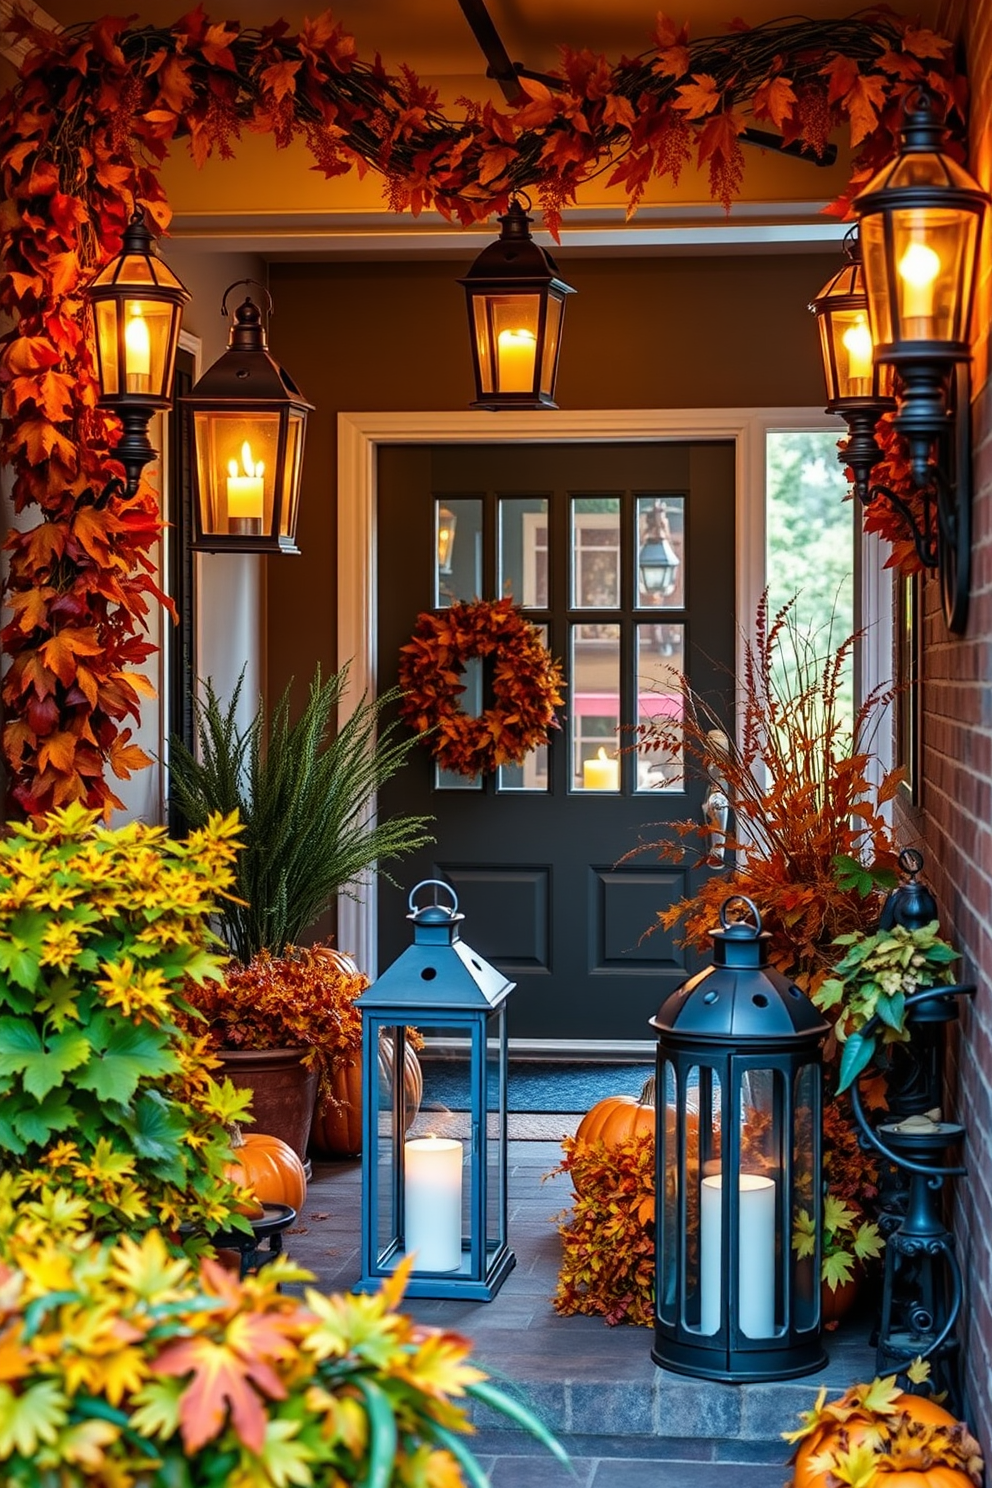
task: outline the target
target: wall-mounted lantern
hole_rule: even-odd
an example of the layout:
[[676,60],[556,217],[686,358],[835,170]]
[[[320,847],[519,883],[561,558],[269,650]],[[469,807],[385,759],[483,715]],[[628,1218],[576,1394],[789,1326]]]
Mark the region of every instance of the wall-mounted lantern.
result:
[[[248,296],[235,311],[228,348],[181,401],[192,412],[195,452],[193,468],[196,530],[193,548],[200,551],[299,553],[296,536],[306,421],[314,406],[307,402],[288,373],[270,355],[259,308]],[[222,302],[223,315],[231,289],[255,282],[243,279],[227,289]]]
[[125,495],[132,496],[137,489],[142,469],[158,454],[149,441],[147,431],[151,416],[171,406],[174,369],[183,308],[191,296],[158,253],[142,212],[136,209],[124,233],[121,252],[102,268],[85,292],[93,310],[101,406],[112,410],[122,422],[124,432],[112,455],[124,465],[127,477]]
[[501,218],[501,236],[481,252],[461,283],[466,289],[477,395],[472,407],[496,410],[511,408],[557,408],[554,396],[566,296],[575,292],[560,276],[553,257],[534,241],[529,230],[532,220],[516,197]]
[[[361,997],[363,1118],[362,1175],[362,1266],[359,1290],[375,1290],[407,1255],[414,1254],[408,1296],[492,1300],[516,1262],[507,1240],[507,1047],[505,1004],[514,984],[461,941],[457,895],[447,882],[430,880],[416,885],[409,899],[415,941]],[[382,1079],[382,1070],[405,1071],[406,1047],[412,1029],[422,1039],[423,1099],[417,1112],[405,1078]],[[435,888],[435,902],[417,908],[415,899],[424,888]],[[437,903],[438,889],[451,897],[451,906]]]
[[913,478],[921,491],[933,490],[936,509],[936,552],[931,552],[929,566],[938,566],[949,629],[960,632],[966,623],[970,571],[971,517],[970,386],[971,326],[981,235],[989,199],[978,183],[945,149],[946,135],[934,95],[919,86],[907,96],[899,152],[876,175],[852,204],[859,219],[869,322],[876,361],[890,365],[898,373],[896,427],[908,440]]
[[437,569],[440,574],[447,575],[452,574],[453,552],[457,523],[457,514],[442,503],[438,503],[437,510]]
[[[820,1339],[820,1237],[822,1225],[822,1043],[830,1027],[801,990],[767,964],[767,939],[752,901],[733,895],[721,908],[721,928],[713,932],[714,964],[674,991],[651,1021],[657,1033],[657,1177],[655,1362],[676,1372],[735,1383],[803,1376],[827,1363]],[[812,1253],[800,1256],[792,1241],[799,1231],[815,1236]],[[729,919],[728,910],[736,902],[749,908],[755,924]]]

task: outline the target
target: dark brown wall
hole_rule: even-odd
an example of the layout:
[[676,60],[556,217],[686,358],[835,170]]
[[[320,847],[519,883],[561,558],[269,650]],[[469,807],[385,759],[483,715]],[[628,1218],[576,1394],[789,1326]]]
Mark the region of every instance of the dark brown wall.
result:
[[[335,506],[336,416],[339,411],[464,409],[473,398],[465,297],[456,281],[465,268],[453,263],[273,264],[269,276],[276,311],[272,322],[272,349],[316,407],[309,432],[299,533],[302,557],[268,559],[268,692],[276,697],[290,676],[305,685],[319,660],[326,673],[335,659]],[[809,300],[836,269],[837,255],[795,255],[609,260],[573,259],[562,268],[578,292],[568,303],[558,388],[562,408],[651,408],[820,405],[823,389]]]

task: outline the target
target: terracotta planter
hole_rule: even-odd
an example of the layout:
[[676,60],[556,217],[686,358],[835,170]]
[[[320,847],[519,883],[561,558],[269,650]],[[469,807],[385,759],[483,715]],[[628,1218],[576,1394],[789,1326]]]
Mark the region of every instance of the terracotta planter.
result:
[[278,1136],[289,1144],[305,1163],[319,1076],[301,1064],[306,1051],[302,1049],[277,1048],[264,1050],[220,1051],[224,1073],[238,1088],[252,1090],[252,1113],[255,1119],[248,1130]]

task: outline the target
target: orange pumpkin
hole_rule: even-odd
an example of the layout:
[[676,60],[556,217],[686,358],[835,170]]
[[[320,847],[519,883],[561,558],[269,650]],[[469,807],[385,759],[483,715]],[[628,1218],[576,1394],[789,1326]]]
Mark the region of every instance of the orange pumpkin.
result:
[[232,1142],[237,1160],[228,1167],[227,1175],[232,1181],[249,1190],[258,1202],[258,1212],[251,1212],[247,1204],[239,1210],[250,1218],[261,1218],[263,1203],[285,1203],[299,1212],[306,1198],[306,1179],[302,1163],[293,1149],[278,1137],[260,1133],[241,1134],[237,1130]]
[[577,1138],[588,1143],[600,1140],[609,1148],[636,1134],[653,1135],[655,1130],[655,1080],[653,1076],[648,1079],[639,1098],[623,1095],[609,1096],[595,1104],[582,1119],[576,1133]]
[[[847,1451],[856,1446],[879,1424],[878,1420],[854,1416],[842,1426],[834,1419],[826,1418],[802,1443],[795,1460],[794,1488],[831,1488],[837,1480],[826,1466],[817,1471],[813,1464],[818,1455],[833,1448]],[[973,1479],[961,1468],[937,1464],[924,1468],[915,1463],[905,1466],[898,1465],[899,1453],[895,1452],[890,1463],[881,1462],[866,1488],[974,1488]],[[903,1412],[910,1420],[928,1426],[953,1427],[957,1419],[930,1398],[903,1393],[897,1396],[893,1402],[898,1412]],[[893,1419],[887,1416],[879,1419],[886,1421]]]
[[[356,1054],[352,1059],[338,1062],[332,1070],[328,1089],[321,1089],[311,1129],[310,1144],[313,1151],[320,1156],[347,1157],[360,1155],[362,1143],[362,1095],[361,1058]],[[422,1072],[416,1052],[407,1041],[404,1045],[404,1082],[408,1128],[418,1112],[423,1092]],[[380,1041],[378,1065],[380,1079],[387,1087],[391,1085],[393,1074],[393,1053],[391,1040],[383,1037]]]

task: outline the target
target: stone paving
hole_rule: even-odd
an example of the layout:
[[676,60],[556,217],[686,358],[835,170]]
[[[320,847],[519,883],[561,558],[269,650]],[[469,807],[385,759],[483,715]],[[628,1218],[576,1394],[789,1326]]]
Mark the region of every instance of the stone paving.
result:
[[[780,1431],[789,1429],[825,1383],[833,1392],[874,1373],[864,1319],[828,1338],[829,1367],[805,1380],[736,1387],[688,1379],[657,1368],[650,1357],[651,1331],[628,1326],[608,1327],[598,1318],[560,1318],[551,1307],[561,1250],[552,1219],[570,1204],[570,1187],[563,1177],[542,1181],[561,1155],[557,1142],[521,1141],[510,1143],[509,1235],[518,1263],[493,1303],[409,1299],[405,1308],[421,1321],[451,1326],[474,1340],[474,1355],[498,1383],[528,1403],[569,1449],[575,1476],[562,1469],[531,1439],[507,1428],[484,1411],[473,1445],[495,1488],[557,1488],[732,1488],[780,1488],[790,1477]],[[360,1274],[360,1162],[316,1165],[306,1207],[285,1241],[290,1255],[316,1273],[323,1288],[342,1290],[354,1285]]]

